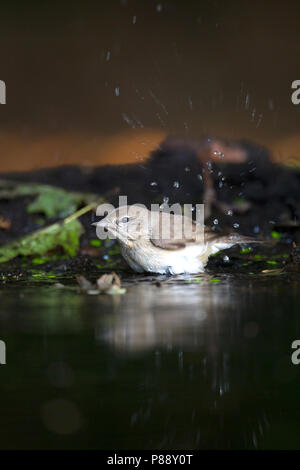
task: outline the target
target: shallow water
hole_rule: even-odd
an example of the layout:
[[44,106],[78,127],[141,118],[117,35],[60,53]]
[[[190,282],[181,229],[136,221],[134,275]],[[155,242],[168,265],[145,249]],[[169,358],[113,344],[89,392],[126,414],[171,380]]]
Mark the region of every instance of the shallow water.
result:
[[191,449],[222,448],[300,448],[299,425],[300,366],[291,363],[291,341],[300,338],[299,305],[299,276],[246,276],[222,275],[215,283],[209,275],[203,275],[198,282],[183,278],[165,280],[158,286],[152,277],[129,277],[123,281],[128,293],[122,296],[89,296],[72,290],[55,288],[49,281],[24,285],[15,283],[2,286],[0,292],[0,338],[7,343],[7,364],[0,367],[1,448]]

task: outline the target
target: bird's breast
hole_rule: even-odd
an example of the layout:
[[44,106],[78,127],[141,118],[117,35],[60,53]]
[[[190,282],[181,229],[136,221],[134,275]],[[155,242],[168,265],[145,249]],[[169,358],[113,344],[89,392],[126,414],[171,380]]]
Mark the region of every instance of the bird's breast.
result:
[[192,246],[188,246],[182,249],[174,250],[168,250],[155,247],[150,241],[148,246],[142,245],[138,245],[133,249],[129,248],[125,246],[121,246],[121,252],[124,258],[130,266],[133,269],[137,272],[144,272],[142,271],[164,274],[198,273],[203,272],[207,259],[205,259],[205,253],[203,253],[203,246],[198,245]]

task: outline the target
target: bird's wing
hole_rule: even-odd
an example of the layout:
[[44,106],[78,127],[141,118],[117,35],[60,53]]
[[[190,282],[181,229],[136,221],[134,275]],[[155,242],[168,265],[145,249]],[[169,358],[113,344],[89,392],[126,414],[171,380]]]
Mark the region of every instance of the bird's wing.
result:
[[220,249],[228,248],[236,244],[261,243],[261,241],[253,238],[244,236],[237,233],[233,233],[225,235],[213,231],[209,228],[198,225],[188,217],[161,212],[157,214],[157,221],[152,228],[152,235],[150,240],[154,246],[168,250],[178,250],[199,243],[215,246],[220,246]]
[[157,221],[152,226],[152,234],[150,240],[154,246],[168,250],[177,250],[182,249],[189,245],[195,244],[203,232],[203,228],[198,227],[194,221],[189,217],[161,212],[157,213]]

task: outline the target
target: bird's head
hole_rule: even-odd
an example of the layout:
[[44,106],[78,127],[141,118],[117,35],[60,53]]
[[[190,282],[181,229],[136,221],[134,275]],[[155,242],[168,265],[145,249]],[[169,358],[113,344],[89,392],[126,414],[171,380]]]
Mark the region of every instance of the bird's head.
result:
[[135,241],[140,240],[146,240],[150,238],[151,228],[151,219],[150,221],[151,213],[146,208],[136,205],[132,205],[130,206],[122,206],[112,211],[99,222],[95,224],[97,227],[97,234],[99,238],[103,238],[103,231],[109,233],[112,238],[116,238],[120,242],[129,246]]

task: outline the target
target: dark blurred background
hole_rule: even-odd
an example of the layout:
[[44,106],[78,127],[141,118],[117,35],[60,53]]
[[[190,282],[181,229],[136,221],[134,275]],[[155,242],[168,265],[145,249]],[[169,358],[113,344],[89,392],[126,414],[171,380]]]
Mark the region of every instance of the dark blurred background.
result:
[[0,105],[0,171],[19,170],[72,163],[93,164],[142,161],[165,135],[174,134],[195,137],[210,134],[226,138],[247,138],[271,148],[274,159],[292,163],[300,162],[299,107],[291,103],[291,82],[300,78],[299,61],[300,49],[299,2],[295,0],[266,2],[229,0],[184,1],[176,0],[151,1],[121,0],[57,2],[48,0],[41,2],[0,2],[0,79],[7,83],[7,105]]

